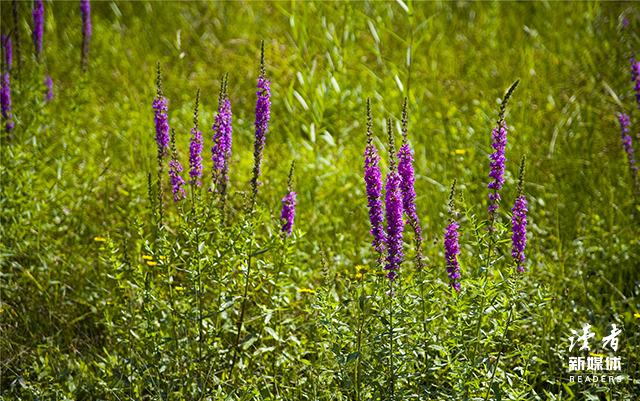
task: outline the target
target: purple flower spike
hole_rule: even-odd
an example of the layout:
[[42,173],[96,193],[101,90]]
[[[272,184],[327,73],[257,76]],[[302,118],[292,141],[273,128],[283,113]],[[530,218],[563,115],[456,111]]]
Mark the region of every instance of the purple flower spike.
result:
[[218,114],[215,118],[213,128],[213,139],[214,145],[212,149],[213,168],[212,173],[216,193],[225,193],[228,181],[228,176],[229,164],[232,152],[232,115],[231,106],[227,91],[228,79],[228,73],[221,79],[221,86],[219,98]]
[[8,134],[14,129],[14,123],[11,108],[10,80],[9,73],[5,72],[2,76],[2,82],[0,95],[1,113],[3,118],[5,122],[5,130]]
[[287,195],[283,198],[282,203],[283,208],[281,214],[282,229],[281,230],[282,234],[281,234],[284,238],[288,238],[292,233],[293,229],[293,225],[295,214],[296,199],[297,195],[293,190],[292,184],[295,161],[293,161],[291,167],[289,177]]
[[183,170],[182,166],[178,159],[177,151],[175,143],[175,130],[173,128],[171,138],[171,145],[172,155],[171,159],[169,163],[170,167],[169,174],[171,179],[171,183],[173,188],[174,202],[177,202],[182,199],[187,198],[184,189],[185,182],[180,174]]
[[634,84],[634,88],[635,96],[637,104],[637,108],[640,109],[640,63],[631,58],[630,60],[631,68],[631,79]]
[[501,198],[498,192],[502,187],[504,180],[505,163],[506,161],[505,153],[507,142],[507,127],[505,121],[505,114],[508,101],[519,83],[519,78],[507,91],[501,105],[497,125],[492,132],[492,146],[494,150],[490,157],[491,161],[490,164],[491,170],[489,177],[493,179],[487,186],[494,191],[489,194],[489,204],[488,211],[490,223],[489,228],[492,232],[494,228],[494,222],[498,216],[498,209]]
[[256,93],[258,97],[255,112],[255,124],[254,160],[253,177],[251,182],[253,193],[252,192],[251,209],[253,208],[258,191],[259,184],[258,179],[261,174],[261,164],[263,157],[263,152],[265,144],[265,140],[268,129],[268,123],[270,119],[270,108],[271,104],[270,99],[271,94],[270,87],[270,81],[266,77],[266,72],[264,58],[264,42],[263,40],[261,54],[261,67],[257,87],[258,89]]
[[167,101],[162,92],[162,83],[160,65],[158,62],[157,71],[157,95],[153,102],[154,116],[156,135],[155,139],[157,144],[158,152],[158,161],[160,162],[164,156],[168,154],[170,138],[167,112],[168,110]]
[[416,254],[416,267],[420,269],[424,268],[422,249],[422,233],[419,219],[417,214],[415,202],[416,196],[414,187],[415,179],[415,174],[413,164],[413,152],[410,148],[407,136],[408,132],[408,99],[405,98],[403,107],[402,122],[403,143],[398,154],[399,163],[398,164],[398,171],[402,179],[401,188],[403,203],[403,208],[408,218],[409,222],[415,233],[414,237]]
[[402,218],[403,212],[403,208],[402,193],[401,189],[402,179],[397,170],[395,158],[395,146],[391,119],[388,119],[387,125],[389,136],[389,146],[390,168],[385,186],[386,192],[385,199],[385,203],[387,226],[387,256],[385,268],[390,284],[394,281],[401,264],[404,260],[404,256],[402,244],[404,223]]
[[82,65],[83,71],[86,71],[88,63],[89,46],[90,38],[92,34],[92,30],[90,14],[90,4],[89,0],[81,0],[81,5],[80,7],[82,19],[82,32],[83,36],[82,57]]
[[203,138],[201,133],[198,128],[198,111],[199,103],[200,89],[198,86],[196,97],[194,113],[194,126],[191,130],[189,161],[190,167],[189,173],[191,178],[190,184],[199,186],[203,184],[199,180],[203,174],[202,156],[201,156],[203,148]]
[[372,118],[369,98],[367,98],[367,144],[364,156],[365,158],[365,179],[370,221],[372,227],[370,232],[373,237],[373,247],[379,256],[378,263],[382,265],[386,242],[386,233],[384,229],[384,220],[382,196],[382,179],[379,165],[380,159],[373,141]]
[[446,229],[445,239],[444,243],[445,249],[446,268],[450,282],[450,287],[454,288],[457,292],[461,290],[461,285],[459,281],[461,277],[460,271],[461,271],[460,265],[457,256],[460,253],[458,239],[459,235],[458,230],[459,227],[455,219],[455,202],[454,198],[456,182],[454,179],[450,195],[449,203],[450,213],[449,224]]
[[524,175],[525,157],[523,157],[520,168],[520,176],[518,190],[518,196],[512,210],[512,255],[518,271],[524,273],[525,271],[524,267],[525,257],[524,253],[526,245],[526,236],[527,214],[528,209],[526,199],[523,192],[524,188]]
[[32,36],[34,44],[36,57],[39,61],[41,55],[42,49],[43,30],[44,24],[44,6],[42,0],[36,0],[34,6],[32,14],[34,27],[33,26]]
[[495,219],[497,216],[497,211],[500,200],[500,197],[497,191],[502,188],[502,184],[504,183],[504,174],[506,158],[505,155],[505,150],[507,142],[507,128],[504,121],[500,121],[498,126],[496,126],[492,132],[492,147],[494,148],[494,152],[490,155],[491,160],[490,164],[491,170],[489,177],[494,180],[489,183],[488,188],[495,191],[489,195],[490,205],[488,210],[491,219]]
[[47,102],[52,101],[54,97],[53,84],[52,80],[48,73],[44,79],[44,83],[47,89],[44,99],[46,103]]
[[624,114],[620,114],[619,119],[621,130],[621,135],[622,139],[623,147],[628,156],[629,168],[633,175],[635,181],[635,185],[638,186],[640,185],[640,181],[638,181],[638,170],[634,156],[634,150],[632,146],[631,138],[629,134],[629,128],[630,122],[629,117]]
[[2,46],[4,50],[5,58],[5,63],[7,71],[11,71],[12,67],[12,47],[11,38],[5,35],[2,35]]

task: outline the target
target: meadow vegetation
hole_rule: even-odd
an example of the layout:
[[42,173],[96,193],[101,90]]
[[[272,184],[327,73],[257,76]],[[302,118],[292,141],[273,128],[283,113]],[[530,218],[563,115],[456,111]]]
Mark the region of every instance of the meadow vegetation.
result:
[[[638,364],[640,312],[640,196],[618,115],[627,114],[631,145],[640,148],[640,119],[629,62],[640,48],[640,14],[632,2],[304,2],[92,2],[89,32],[79,2],[44,2],[42,48],[37,57],[33,38],[35,2],[2,3],[2,34],[12,37],[11,118],[2,120],[0,179],[0,398],[30,400],[636,400],[640,395]],[[570,356],[621,356],[620,382],[595,384],[571,382]],[[595,334],[590,352],[569,351],[571,334],[588,323]],[[414,177],[415,215],[395,194],[404,194],[407,173]],[[512,251],[513,225],[523,230],[527,219],[524,259]],[[622,329],[616,353],[602,343],[614,324]],[[489,165],[506,131],[505,162]],[[382,242],[374,244],[373,214],[380,213]],[[202,146],[202,175],[194,173],[193,151]]]

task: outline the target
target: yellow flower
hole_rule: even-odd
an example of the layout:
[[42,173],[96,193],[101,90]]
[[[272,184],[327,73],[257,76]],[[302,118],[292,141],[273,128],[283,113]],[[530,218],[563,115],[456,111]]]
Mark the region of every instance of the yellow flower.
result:
[[639,318],[640,318],[640,314],[639,313],[635,313],[634,316],[634,317]]
[[464,149],[456,149],[455,152],[455,154],[460,155],[462,155],[466,153],[466,150]]
[[154,266],[158,264],[157,262],[149,261],[147,261],[147,264],[150,266]]
[[370,269],[366,266],[361,265],[357,265],[355,268],[358,274],[359,273],[367,273],[369,270]]
[[165,260],[166,258],[164,255],[160,255],[159,257],[161,260]]
[[106,242],[106,239],[102,237],[94,237],[94,241],[99,242]]
[[142,258],[142,259],[146,260],[150,260],[154,259],[152,257],[147,255],[143,255]]
[[363,274],[359,273],[358,272],[355,276],[355,277],[357,280],[361,280],[363,278]]
[[312,294],[316,294],[316,291],[309,289],[303,288],[301,289],[297,289],[298,293]]
[[174,288],[178,291],[182,291],[185,289],[183,288],[184,287],[178,286]]

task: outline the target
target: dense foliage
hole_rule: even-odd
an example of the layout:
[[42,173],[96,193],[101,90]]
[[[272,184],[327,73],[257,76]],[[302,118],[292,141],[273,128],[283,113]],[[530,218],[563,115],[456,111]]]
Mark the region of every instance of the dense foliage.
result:
[[[640,66],[633,58],[640,47],[640,12],[627,3],[439,2],[44,2],[37,1],[2,6],[2,80],[0,304],[0,398],[32,400],[205,400],[579,399],[634,400],[640,395],[637,346],[640,321],[640,197],[633,148],[640,149]],[[617,383],[578,383],[570,380],[569,357],[614,354],[601,340],[617,327],[622,329],[615,354],[623,359]],[[591,354],[573,349],[572,332],[589,323],[593,334]]]

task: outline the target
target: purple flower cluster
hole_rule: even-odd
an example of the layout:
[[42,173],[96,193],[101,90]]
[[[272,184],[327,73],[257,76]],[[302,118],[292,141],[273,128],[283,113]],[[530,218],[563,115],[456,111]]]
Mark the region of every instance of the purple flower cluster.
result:
[[458,239],[459,234],[458,231],[459,226],[455,220],[451,219],[450,224],[446,227],[445,242],[444,240],[445,251],[446,267],[449,279],[451,280],[450,284],[456,291],[460,291],[461,285],[458,280],[461,278],[460,270],[460,265],[457,259],[457,255],[460,253]]
[[291,167],[288,180],[287,195],[283,198],[282,203],[283,208],[281,214],[281,222],[283,225],[281,230],[281,234],[283,238],[288,238],[292,233],[295,214],[296,199],[297,195],[293,190],[293,176],[295,164],[295,161],[293,161]]
[[404,221],[402,217],[403,213],[403,203],[401,187],[402,179],[397,170],[395,158],[395,147],[391,119],[388,119],[387,125],[390,145],[389,153],[390,161],[390,168],[385,185],[385,210],[387,225],[387,256],[385,268],[390,284],[394,280],[396,276],[404,257],[402,242],[403,235]]
[[177,202],[182,199],[186,198],[186,195],[184,189],[185,182],[180,173],[183,172],[183,167],[178,159],[177,150],[175,144],[175,130],[176,129],[172,130],[171,143],[172,156],[168,166],[170,166],[169,173],[171,179],[171,183],[174,197],[174,202]]
[[631,79],[634,84],[634,89],[636,101],[638,105],[637,108],[640,109],[640,63],[631,58],[630,60],[631,68]]
[[446,229],[444,245],[445,247],[445,253],[446,267],[450,281],[450,287],[453,287],[456,291],[460,291],[461,287],[459,280],[461,276],[460,272],[461,270],[457,256],[460,252],[458,239],[459,235],[458,230],[459,226],[455,219],[456,212],[455,207],[455,201],[454,197],[455,193],[456,182],[454,179],[449,198],[449,214],[450,212],[449,224]]
[[282,200],[282,204],[281,221],[283,224],[281,231],[284,237],[289,237],[292,233],[295,214],[296,199],[297,195],[293,190],[289,190],[287,194]]
[[1,90],[0,95],[1,112],[3,117],[5,121],[5,130],[8,134],[13,130],[14,126],[13,117],[11,110],[11,95],[10,80],[9,73],[5,72],[2,76]]
[[155,139],[157,144],[158,152],[158,159],[161,160],[163,156],[168,154],[170,138],[169,133],[168,117],[167,115],[168,109],[167,100],[162,94],[160,88],[156,97],[153,102],[154,116],[156,135]]
[[86,70],[87,66],[88,59],[89,47],[90,38],[92,34],[92,30],[90,14],[90,4],[89,0],[81,0],[80,11],[81,9],[82,23],[83,44],[82,49],[82,62],[83,70]]
[[5,59],[5,63],[7,71],[11,71],[12,67],[12,47],[11,38],[5,35],[2,35],[2,46],[4,50]]
[[415,179],[415,173],[413,165],[413,152],[410,148],[407,136],[408,130],[408,125],[407,98],[405,98],[403,108],[402,123],[403,143],[398,154],[398,171],[402,179],[401,188],[403,203],[403,208],[415,233],[416,263],[418,270],[424,267],[422,252],[421,248],[422,244],[422,233],[415,203],[416,195],[414,187]]
[[507,141],[507,128],[503,119],[500,119],[499,124],[492,130],[492,147],[494,148],[494,152],[490,155],[491,160],[490,164],[491,170],[489,177],[494,180],[489,183],[488,188],[494,190],[489,195],[490,204],[488,210],[490,219],[495,219],[497,216],[497,209],[501,199],[498,190],[502,188],[504,181],[505,162],[506,162],[505,152]]
[[256,93],[258,97],[255,112],[255,124],[254,160],[253,177],[251,182],[253,187],[252,203],[255,202],[255,198],[257,194],[259,184],[258,179],[261,174],[261,165],[266,136],[268,129],[268,124],[270,117],[270,108],[271,104],[270,99],[271,94],[270,87],[270,81],[266,77],[266,73],[264,61],[264,41],[262,47],[261,68],[257,86],[258,89]]
[[213,145],[212,150],[213,169],[212,171],[213,179],[217,193],[225,190],[228,180],[228,175],[229,163],[232,152],[232,114],[230,101],[227,92],[227,79],[225,75],[221,82],[221,86],[218,109],[218,114],[215,118],[213,128]]
[[199,104],[200,88],[198,88],[196,98],[194,113],[194,126],[191,130],[190,146],[189,157],[191,184],[199,186],[203,184],[199,180],[203,174],[202,156],[201,156],[203,148],[203,141],[202,132],[199,131],[198,126],[198,110]]
[[365,172],[364,172],[367,196],[368,200],[369,216],[372,227],[370,232],[373,237],[373,247],[379,255],[378,263],[382,263],[382,259],[385,251],[386,239],[386,233],[384,229],[384,222],[382,196],[382,179],[379,165],[380,159],[376,148],[372,141],[372,121],[370,105],[370,100],[368,97],[367,102],[367,144],[364,156],[365,160]]
[[631,138],[629,134],[629,128],[630,122],[629,117],[622,113],[619,117],[623,147],[628,156],[629,169],[631,170],[635,181],[636,181],[635,185],[640,185],[640,181],[638,181],[638,168],[635,164],[634,151],[632,147]]
[[520,194],[517,199],[512,210],[512,256],[516,264],[518,271],[525,273],[524,265],[525,257],[524,252],[526,245],[526,239],[527,211],[528,211],[527,202],[524,194]]
[[34,44],[36,57],[39,61],[41,55],[42,49],[42,45],[44,22],[44,6],[42,0],[36,0],[34,6],[33,13],[32,11],[33,19],[33,27],[32,36]]
[[44,83],[47,89],[45,93],[44,99],[46,103],[47,102],[52,101],[54,97],[53,84],[52,80],[48,73],[47,74],[44,79]]

